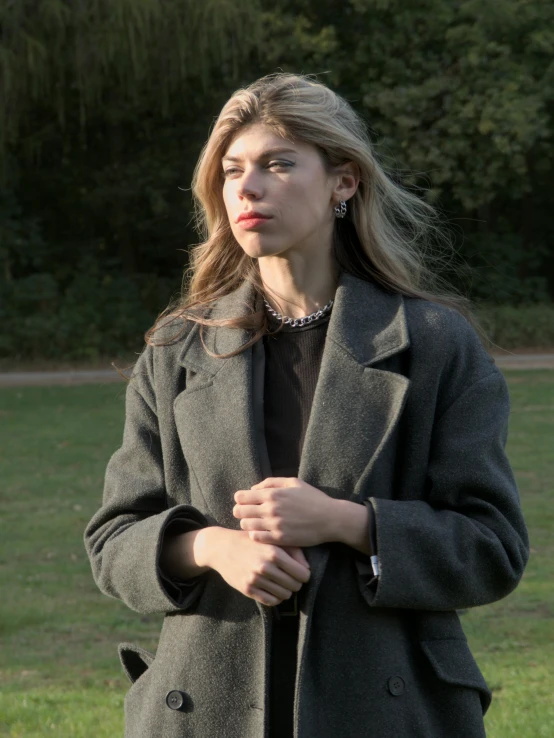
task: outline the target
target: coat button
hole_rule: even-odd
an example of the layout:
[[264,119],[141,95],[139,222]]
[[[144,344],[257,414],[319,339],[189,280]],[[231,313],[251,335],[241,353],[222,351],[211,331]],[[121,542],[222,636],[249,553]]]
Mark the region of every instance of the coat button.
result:
[[388,681],[388,690],[393,696],[397,696],[401,695],[404,691],[405,685],[404,681],[401,677],[397,676],[392,676]]
[[166,699],[166,703],[169,708],[173,710],[179,710],[183,707],[184,703],[184,694],[180,691],[176,690],[172,690],[167,694]]

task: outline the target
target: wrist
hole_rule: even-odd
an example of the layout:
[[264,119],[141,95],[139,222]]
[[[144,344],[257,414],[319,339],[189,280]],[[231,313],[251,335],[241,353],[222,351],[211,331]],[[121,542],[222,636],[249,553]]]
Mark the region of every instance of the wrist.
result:
[[333,536],[332,540],[342,543],[364,553],[369,554],[369,513],[365,505],[345,500],[334,500],[335,504],[332,517]]
[[347,501],[334,499],[330,498],[330,509],[327,518],[327,526],[325,542],[335,542],[346,543],[347,534],[346,529],[349,523],[347,506],[351,504]]
[[210,526],[200,529],[197,533],[194,540],[193,547],[194,558],[196,563],[199,567],[215,569],[217,565],[217,555],[220,548],[223,535],[227,532],[226,529],[219,526]]

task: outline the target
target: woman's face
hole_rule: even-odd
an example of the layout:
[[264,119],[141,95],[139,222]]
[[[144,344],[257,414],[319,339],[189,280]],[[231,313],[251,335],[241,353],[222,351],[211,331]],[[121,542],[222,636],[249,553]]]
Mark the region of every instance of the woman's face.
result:
[[[340,177],[329,177],[316,147],[302,143],[293,143],[275,133],[266,125],[256,124],[245,128],[234,138],[222,160],[224,174],[223,197],[232,231],[238,243],[248,255],[255,258],[283,254],[290,250],[319,251],[327,245],[330,249],[335,215],[334,206],[339,200],[334,190]],[[244,219],[244,215],[255,213],[266,217]]]

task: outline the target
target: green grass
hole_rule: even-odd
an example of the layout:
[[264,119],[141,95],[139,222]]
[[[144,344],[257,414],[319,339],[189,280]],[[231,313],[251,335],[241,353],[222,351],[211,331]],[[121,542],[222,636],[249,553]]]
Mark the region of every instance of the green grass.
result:
[[100,503],[105,462],[121,441],[125,386],[112,384],[75,387],[23,388],[0,391],[0,592],[0,736],[28,738],[51,735],[60,738],[112,738],[123,733],[123,697],[128,684],[117,659],[117,644],[132,635],[147,647],[155,647],[161,616],[138,616],[121,603],[102,596],[93,583],[82,541],[84,527]]
[[[154,650],[161,621],[159,616],[138,616],[120,603],[102,596],[94,585],[82,543],[83,528],[99,504],[106,461],[121,441],[124,386],[118,385],[74,387],[0,389],[0,736],[15,738],[49,736],[60,738],[112,738],[123,733],[123,697],[128,685],[117,660],[116,645],[122,640],[135,640]],[[536,738],[554,735],[554,702],[552,698],[554,623],[553,555],[554,551],[554,451],[554,371],[507,372],[513,404],[508,451],[518,480],[532,544],[532,557],[522,583],[512,595],[496,604],[466,613],[462,621],[475,655],[496,697],[487,716],[488,738]]]

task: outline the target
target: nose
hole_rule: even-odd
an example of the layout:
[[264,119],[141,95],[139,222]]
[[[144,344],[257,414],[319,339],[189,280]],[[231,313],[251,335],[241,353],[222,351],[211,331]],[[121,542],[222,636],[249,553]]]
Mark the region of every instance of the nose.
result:
[[263,195],[263,190],[261,178],[254,168],[249,170],[245,170],[239,180],[237,189],[239,197],[247,199],[260,199]]

